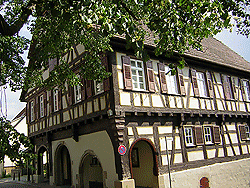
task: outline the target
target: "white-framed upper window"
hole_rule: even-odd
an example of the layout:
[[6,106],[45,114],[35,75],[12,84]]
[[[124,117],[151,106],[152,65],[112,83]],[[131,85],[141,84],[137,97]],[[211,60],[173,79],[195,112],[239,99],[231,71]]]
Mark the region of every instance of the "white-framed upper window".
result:
[[197,70],[196,75],[197,79],[197,83],[199,90],[199,96],[202,97],[208,97],[208,94],[206,84],[205,74],[202,72],[198,72]]
[[194,144],[193,131],[192,127],[186,127],[184,128],[184,132],[185,138],[186,146],[194,146]]
[[31,101],[30,106],[30,120],[31,122],[34,121],[34,101]]
[[205,126],[204,128],[204,132],[205,144],[212,144],[212,134],[211,127],[209,126]]
[[179,94],[179,91],[177,81],[177,75],[175,74],[176,75],[171,75],[171,71],[170,73],[171,69],[167,66],[165,66],[166,81],[167,83],[168,93],[171,94]]
[[39,98],[39,100],[40,106],[39,104],[40,108],[40,117],[44,117],[44,97],[42,94]]
[[74,85],[74,91],[75,103],[82,101],[81,100],[81,86],[79,85]]
[[59,106],[58,95],[58,89],[54,89],[53,91],[53,95],[54,107],[54,111],[58,111],[59,110]]
[[144,90],[146,89],[145,80],[144,71],[143,62],[138,60],[131,59],[131,67],[132,77],[133,89],[138,90]]
[[250,94],[249,85],[247,80],[242,80],[244,92],[245,92],[245,99],[246,101],[250,101]]
[[94,81],[94,85],[95,93],[96,95],[104,92],[104,86],[102,81]]

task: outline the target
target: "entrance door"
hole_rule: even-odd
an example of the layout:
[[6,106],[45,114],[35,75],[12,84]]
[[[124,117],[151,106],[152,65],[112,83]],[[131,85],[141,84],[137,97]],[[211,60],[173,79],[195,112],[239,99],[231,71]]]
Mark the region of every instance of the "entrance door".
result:
[[43,181],[48,181],[49,179],[49,169],[48,154],[47,149],[45,147],[41,147],[38,152],[38,174],[43,176]]
[[98,159],[95,155],[88,154],[83,160],[81,163],[79,171],[80,175],[80,187],[83,188],[99,188],[103,187],[103,171],[100,163]]
[[71,163],[70,156],[68,150],[65,146],[61,146],[58,150],[56,159],[57,159],[56,177],[56,184],[59,185],[71,185]]
[[132,176],[135,180],[136,188],[158,188],[158,169],[156,159],[154,152],[152,149],[154,146],[146,140],[140,140],[133,145],[130,147],[132,147],[130,151],[130,159],[131,164],[130,165],[132,168],[131,172]]

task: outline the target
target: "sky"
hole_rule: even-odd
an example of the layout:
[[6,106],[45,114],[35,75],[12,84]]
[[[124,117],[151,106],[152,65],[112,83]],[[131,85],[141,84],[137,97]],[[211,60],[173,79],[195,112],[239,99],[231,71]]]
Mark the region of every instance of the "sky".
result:
[[[234,30],[231,34],[229,31],[225,30],[224,31],[215,36],[215,38],[216,38],[229,47],[240,55],[246,60],[250,63],[250,38],[247,38],[241,35],[237,35],[235,31]],[[7,119],[11,120],[12,119],[24,108],[26,104],[24,102],[20,102],[19,100],[21,92],[22,91],[11,92],[8,88],[5,92],[7,99],[6,104],[7,102]],[[19,34],[31,38],[31,37],[26,27],[24,27],[20,32]],[[27,63],[28,62],[27,55],[27,51],[23,56]]]

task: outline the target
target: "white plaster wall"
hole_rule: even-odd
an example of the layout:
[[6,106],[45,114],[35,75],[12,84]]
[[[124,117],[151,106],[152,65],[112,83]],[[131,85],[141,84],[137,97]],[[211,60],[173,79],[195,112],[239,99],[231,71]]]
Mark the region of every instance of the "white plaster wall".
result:
[[[203,177],[207,177],[209,180],[209,186],[212,188],[246,188],[250,187],[250,169],[249,167],[250,163],[250,159],[243,159],[237,161],[222,163],[211,165],[204,167],[178,172],[171,173],[172,187],[177,188],[200,188],[200,179]],[[159,176],[159,182],[160,188],[168,188],[169,184],[168,173],[163,175]]]
[[[115,164],[115,160],[113,147],[110,139],[106,131],[99,131],[101,132],[91,133],[93,134],[84,135],[79,137],[79,142],[75,142],[72,138],[65,139],[58,141],[53,141],[52,143],[53,163],[56,164],[55,161],[55,155],[57,147],[61,144],[64,144],[68,149],[70,156],[72,166],[72,182],[74,186],[78,184],[78,180],[76,178],[77,174],[79,174],[79,168],[82,158],[86,153],[87,150],[90,150],[94,152],[98,158],[100,162],[103,169],[103,172],[107,171],[107,176],[106,183],[107,187],[113,187],[114,185],[114,181],[118,180],[118,176],[116,173]],[[53,169],[54,173],[53,173],[55,176],[55,169]],[[55,181],[54,179],[53,182]]]

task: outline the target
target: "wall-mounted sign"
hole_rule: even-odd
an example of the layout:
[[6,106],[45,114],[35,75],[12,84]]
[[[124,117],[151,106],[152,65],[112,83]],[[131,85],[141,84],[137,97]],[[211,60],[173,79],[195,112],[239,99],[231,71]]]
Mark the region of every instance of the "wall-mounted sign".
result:
[[118,151],[120,155],[124,155],[126,152],[126,147],[124,145],[120,145],[118,148]]

